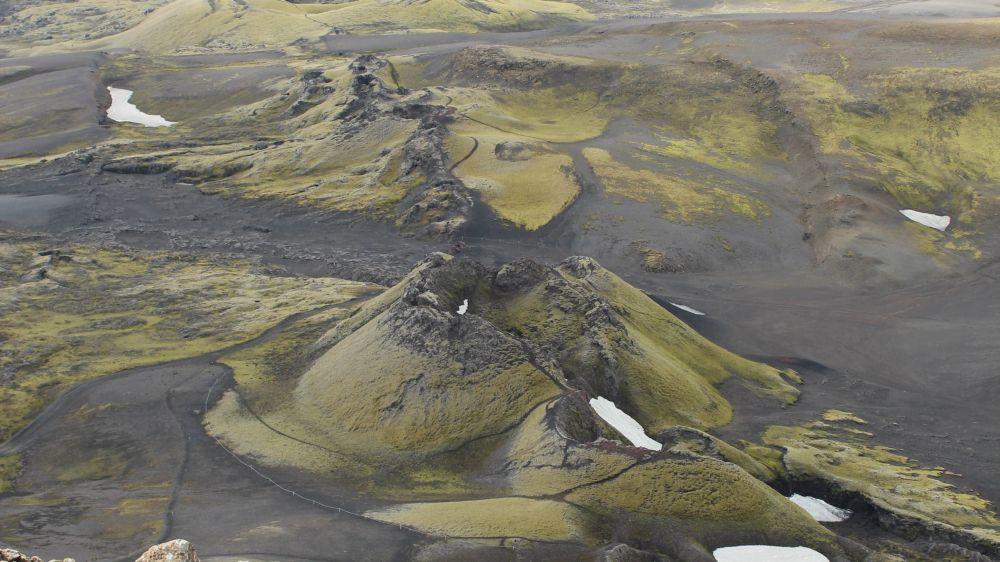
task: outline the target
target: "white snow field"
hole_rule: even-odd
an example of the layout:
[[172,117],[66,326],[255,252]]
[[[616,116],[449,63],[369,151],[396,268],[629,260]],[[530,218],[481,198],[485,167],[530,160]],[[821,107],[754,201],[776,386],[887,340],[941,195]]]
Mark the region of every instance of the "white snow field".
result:
[[146,114],[129,101],[134,92],[130,90],[108,86],[108,90],[112,99],[112,103],[107,112],[108,119],[118,122],[127,122],[141,124],[148,127],[155,127],[170,126],[176,123],[167,120],[159,115],[154,115]]
[[839,522],[844,521],[849,518],[851,514],[850,510],[836,507],[821,499],[797,494],[793,494],[789,499],[807,511],[817,522]]
[[898,211],[908,218],[918,223],[944,232],[950,224],[951,220],[951,216],[941,216],[907,209]]
[[629,415],[622,411],[612,402],[602,397],[590,399],[590,405],[599,416],[624,436],[635,446],[658,451],[662,449],[662,444],[654,440],[647,435],[641,425]]
[[782,547],[762,545],[744,545],[716,549],[713,554],[718,562],[829,562],[828,558],[820,553],[805,547]]
[[695,315],[701,316],[705,316],[705,313],[702,312],[690,307],[672,302],[668,301],[670,305]]

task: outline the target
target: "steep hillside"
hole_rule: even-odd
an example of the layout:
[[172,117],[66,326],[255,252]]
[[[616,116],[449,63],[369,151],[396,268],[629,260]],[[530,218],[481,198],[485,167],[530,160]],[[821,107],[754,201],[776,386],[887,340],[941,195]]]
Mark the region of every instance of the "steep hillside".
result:
[[123,48],[158,54],[248,51],[289,48],[314,43],[323,35],[344,33],[451,32],[508,31],[539,29],[595,18],[577,4],[559,0],[435,0],[431,2],[413,2],[401,0],[359,0],[329,3],[291,2],[284,0],[145,0],[138,2],[119,2],[111,0],[89,0],[69,4],[39,0],[18,0],[5,9],[8,26],[0,35],[0,44],[28,53]]

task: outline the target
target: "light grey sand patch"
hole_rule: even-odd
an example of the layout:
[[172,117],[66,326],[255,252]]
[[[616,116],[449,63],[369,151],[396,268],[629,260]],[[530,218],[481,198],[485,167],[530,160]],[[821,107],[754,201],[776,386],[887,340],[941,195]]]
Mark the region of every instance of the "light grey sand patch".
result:
[[73,198],[68,196],[55,194],[27,195],[12,194],[14,195],[0,195],[0,226],[5,226],[19,228],[41,226],[46,224],[53,213],[58,210],[68,206],[73,202]]

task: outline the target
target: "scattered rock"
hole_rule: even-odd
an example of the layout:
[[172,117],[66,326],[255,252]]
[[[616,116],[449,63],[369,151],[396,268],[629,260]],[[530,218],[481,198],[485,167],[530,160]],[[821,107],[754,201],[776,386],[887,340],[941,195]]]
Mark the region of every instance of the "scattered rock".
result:
[[[43,560],[36,556],[27,556],[13,549],[0,549],[0,561],[5,562],[43,562]],[[52,560],[49,562],[75,562],[75,560],[71,558],[67,558],[60,560]]]

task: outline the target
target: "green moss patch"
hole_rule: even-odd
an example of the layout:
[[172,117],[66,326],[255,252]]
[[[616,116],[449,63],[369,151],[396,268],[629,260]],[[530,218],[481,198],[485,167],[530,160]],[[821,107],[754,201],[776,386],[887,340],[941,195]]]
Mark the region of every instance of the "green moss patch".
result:
[[19,455],[7,455],[0,458],[0,495],[9,492],[14,489],[14,482],[21,466],[21,460]]

